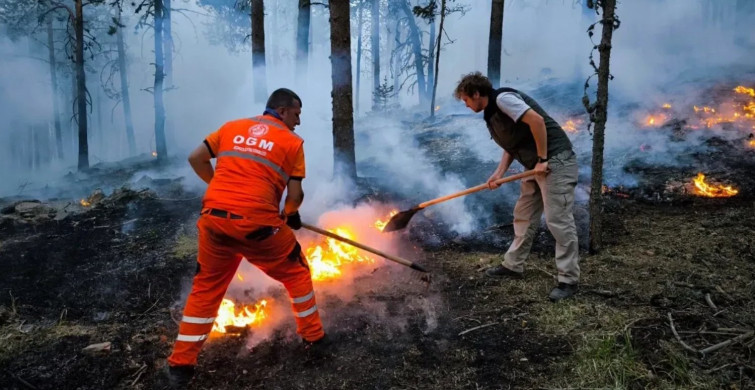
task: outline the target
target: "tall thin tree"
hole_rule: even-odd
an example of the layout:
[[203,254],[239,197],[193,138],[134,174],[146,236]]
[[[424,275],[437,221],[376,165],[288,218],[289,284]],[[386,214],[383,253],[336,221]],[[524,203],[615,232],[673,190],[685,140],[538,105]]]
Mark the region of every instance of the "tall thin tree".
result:
[[300,88],[304,87],[308,65],[309,43],[309,35],[311,15],[311,5],[309,0],[299,0],[299,6],[297,26],[296,47],[296,83]]
[[[590,114],[591,122],[595,123],[593,135],[592,171],[589,208],[590,214],[590,251],[597,254],[602,248],[602,211],[603,204],[602,197],[603,175],[603,154],[608,105],[608,84],[611,77],[609,66],[613,31],[619,27],[620,22],[615,13],[616,0],[594,0],[587,3],[598,12],[602,8],[602,18],[599,22],[602,26],[602,37],[599,45],[594,45],[593,49],[598,49],[600,57],[599,68],[595,67],[591,53],[591,63],[598,76],[597,97],[595,103],[590,103],[587,93],[588,82],[585,83],[585,94],[582,101]],[[591,37],[595,24],[592,24],[588,30]]]
[[353,123],[351,49],[350,20],[350,5],[348,0],[330,0],[330,11],[332,80],[333,120],[334,164],[334,175],[343,175],[356,180],[355,144]]
[[504,0],[492,0],[491,5],[490,30],[489,34],[488,57],[488,77],[493,85],[496,87],[500,85],[501,65],[502,43],[503,20],[504,14]]
[[75,40],[76,95],[77,113],[76,117],[78,124],[78,169],[81,170],[89,168],[88,143],[87,103],[86,94],[86,80],[84,64],[84,25],[83,0],[75,0],[75,18],[74,22]]
[[122,28],[124,28],[119,17],[119,25],[116,34],[118,57],[119,72],[121,88],[120,96],[122,101],[124,114],[127,141],[129,150],[129,156],[132,156],[136,154],[136,149],[130,99],[127,72],[126,54]]
[[378,91],[380,87],[380,0],[372,0],[371,21],[371,47],[373,71],[373,111],[376,107],[377,103],[374,91]]
[[428,102],[427,95],[427,90],[425,74],[420,31],[416,23],[415,16],[410,8],[407,0],[400,0],[399,5],[400,9],[404,12],[409,30],[408,38],[413,50],[413,58],[416,71],[417,82],[419,93],[419,100],[421,106]]
[[356,71],[355,102],[355,110],[358,115],[360,108],[361,73],[361,64],[363,48],[362,46],[363,36],[363,17],[364,1],[360,0],[357,5],[357,36]]
[[437,40],[437,44],[435,58],[435,74],[436,76],[433,85],[432,95],[431,99],[430,116],[434,116],[435,108],[435,104],[437,88],[437,82],[439,71],[440,54],[441,44],[443,34],[444,30],[444,22],[446,14],[446,7],[447,5],[446,0],[442,0],[441,3],[440,21],[438,35]]
[[267,96],[266,63],[265,56],[265,41],[264,18],[264,4],[263,0],[251,0],[251,26],[252,60],[254,83],[254,94],[255,102],[262,103],[266,102]]
[[53,27],[53,17],[49,16],[47,22],[48,47],[52,94],[51,95],[53,102],[53,118],[57,155],[59,159],[64,159],[64,154],[60,117],[60,113],[58,92],[57,69],[57,63],[55,53],[55,45]]
[[163,4],[162,0],[154,0],[154,40],[155,62],[155,73],[153,93],[154,101],[155,123],[155,138],[156,150],[158,161],[167,161],[167,147],[165,135],[165,112],[163,96],[164,88],[164,78],[163,27]]

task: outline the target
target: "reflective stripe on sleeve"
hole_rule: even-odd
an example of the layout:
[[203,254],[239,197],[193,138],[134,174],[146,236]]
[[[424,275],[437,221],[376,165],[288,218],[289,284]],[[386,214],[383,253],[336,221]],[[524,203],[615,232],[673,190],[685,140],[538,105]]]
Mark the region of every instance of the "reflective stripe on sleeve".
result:
[[176,341],[193,342],[197,342],[202,341],[208,338],[208,334],[198,335],[187,335],[179,334],[176,339]]
[[190,323],[195,324],[206,324],[213,323],[215,319],[215,317],[205,318],[197,317],[183,316],[182,318],[182,322]]
[[292,298],[292,302],[295,303],[303,303],[308,301],[314,297],[314,291],[311,291],[310,293],[304,296]]
[[304,311],[295,313],[295,316],[300,318],[308,316],[316,312],[317,312],[317,307],[315,304],[313,307]]

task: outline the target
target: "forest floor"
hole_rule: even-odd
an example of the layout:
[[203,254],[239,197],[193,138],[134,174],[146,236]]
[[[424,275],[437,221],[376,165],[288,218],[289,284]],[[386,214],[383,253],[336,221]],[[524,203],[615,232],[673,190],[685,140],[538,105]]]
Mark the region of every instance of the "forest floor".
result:
[[[609,197],[606,216],[606,248],[601,254],[583,256],[581,292],[573,299],[553,305],[545,297],[554,284],[551,246],[538,244],[530,258],[524,281],[503,281],[486,278],[481,270],[500,259],[500,252],[462,250],[451,245],[427,253],[423,263],[435,274],[428,286],[401,269],[383,268],[356,281],[357,290],[350,302],[331,296],[320,297],[326,327],[336,341],[329,356],[310,356],[283,330],[250,350],[242,336],[209,340],[200,357],[200,368],[191,388],[204,389],[255,388],[277,389],[310,388],[438,389],[561,388],[720,388],[743,389],[755,387],[752,332],[755,327],[755,216],[752,199],[701,199],[682,205],[660,205]],[[33,223],[4,225],[0,254],[2,305],[0,309],[0,389],[153,389],[177,331],[171,313],[195,267],[194,223],[199,200],[161,199],[158,191],[120,190],[61,220],[41,218]],[[684,349],[679,339],[696,351],[745,335],[719,350],[704,354]],[[87,345],[111,342],[107,351],[85,352]],[[374,313],[375,302],[384,302],[383,313]],[[679,336],[674,336],[670,317]]]
[[[512,233],[506,224],[485,230],[484,238],[499,237],[496,245],[477,244],[481,238],[460,238],[427,244],[415,228],[405,238],[424,251],[421,263],[434,274],[429,284],[417,279],[410,269],[384,265],[354,280],[352,296],[317,294],[324,325],[336,342],[326,355],[307,354],[293,334],[292,318],[264,340],[250,345],[248,337],[219,337],[208,340],[200,356],[198,370],[191,389],[541,389],[564,388],[659,389],[755,389],[755,239],[754,152],[732,155],[728,142],[711,138],[707,151],[695,158],[715,161],[719,170],[739,180],[741,194],[728,198],[701,198],[678,190],[675,180],[693,175],[694,169],[625,164],[639,176],[637,187],[606,189],[604,248],[598,255],[582,253],[580,290],[575,298],[553,305],[546,296],[555,283],[552,238],[542,226],[522,281],[488,279],[482,270],[498,261]],[[159,389],[161,371],[176,335],[179,305],[195,269],[197,213],[201,194],[186,191],[179,178],[133,180],[134,172],[146,166],[121,165],[98,168],[88,175],[71,175],[82,187],[92,189],[106,181],[108,190],[86,197],[86,207],[69,195],[40,201],[19,196],[0,199],[0,353],[0,389]],[[584,232],[585,204],[579,204],[575,213]],[[481,172],[477,163],[469,168]]]

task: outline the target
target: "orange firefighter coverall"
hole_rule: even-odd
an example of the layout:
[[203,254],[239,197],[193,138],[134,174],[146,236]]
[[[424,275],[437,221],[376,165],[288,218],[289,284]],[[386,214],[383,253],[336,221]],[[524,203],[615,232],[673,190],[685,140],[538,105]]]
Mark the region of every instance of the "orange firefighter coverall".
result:
[[217,159],[215,172],[203,199],[203,208],[197,225],[199,232],[198,270],[185,306],[177,338],[168,362],[171,366],[195,365],[203,343],[209,336],[222,299],[243,257],[285,286],[291,299],[298,332],[303,339],[312,342],[324,337],[324,333],[316,304],[311,276],[306,259],[293,233],[280,216],[279,205],[289,179],[303,179],[305,172],[303,141],[281,121],[272,116],[267,115],[228,122],[204,141],[212,157]]

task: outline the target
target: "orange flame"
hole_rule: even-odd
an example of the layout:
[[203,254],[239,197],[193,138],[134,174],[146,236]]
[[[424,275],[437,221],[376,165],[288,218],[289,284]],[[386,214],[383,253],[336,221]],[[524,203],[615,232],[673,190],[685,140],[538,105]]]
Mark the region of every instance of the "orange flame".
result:
[[566,121],[562,127],[563,130],[570,133],[575,133],[578,131],[578,127],[582,125],[583,124],[583,120],[579,119],[570,119]]
[[387,224],[393,216],[395,216],[398,212],[398,210],[392,210],[385,221],[379,219],[375,222],[373,226],[377,228],[378,230],[382,231]]
[[755,138],[753,138],[748,141],[747,145],[752,148],[755,148]]
[[85,199],[81,199],[79,203],[84,207],[89,207],[91,204],[91,202],[90,202]]
[[746,94],[752,97],[755,97],[755,88],[749,88],[742,86],[738,86],[733,90],[737,93],[744,94]]
[[268,301],[263,299],[259,303],[247,305],[238,305],[229,299],[224,298],[219,309],[213,325],[212,332],[224,334],[228,332],[227,327],[244,328],[250,326],[257,326],[269,315],[266,311]]
[[155,151],[151,151],[153,152],[151,153],[153,157],[157,157],[158,155],[159,154]]
[[662,106],[663,109],[671,109],[672,107],[670,103],[664,103]]
[[697,177],[693,181],[694,187],[694,191],[697,195],[707,197],[730,197],[736,195],[739,191],[731,186],[726,186],[713,184],[709,184],[705,182],[705,175],[702,173],[698,173]]
[[[347,266],[358,264],[371,264],[375,262],[373,258],[362,254],[360,250],[350,245],[331,238],[325,238],[310,245],[304,250],[307,257],[308,263],[313,281],[329,281],[342,277]],[[227,334],[235,328],[256,327],[263,323],[270,315],[267,299],[255,304],[245,305],[236,304],[233,300],[225,298],[222,302],[215,320],[212,331],[214,335]],[[356,234],[349,228],[345,226],[340,226],[328,230],[340,236],[357,241]],[[387,221],[378,220],[372,225],[379,230]],[[245,280],[240,272],[236,276],[240,281]],[[389,218],[398,213],[397,209],[390,212]]]
[[668,118],[666,114],[660,113],[652,115],[652,114],[647,116],[644,121],[645,126],[650,127],[657,127],[661,126],[666,122]]
[[[326,238],[324,243],[314,245],[306,249],[306,254],[310,269],[313,281],[323,281],[335,279],[342,275],[342,267],[348,264],[361,263],[374,263],[374,259],[368,256],[361,255],[357,248],[332,238]],[[353,240],[355,240],[354,234],[346,228],[341,227],[328,230],[340,236]]]

